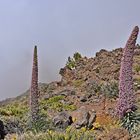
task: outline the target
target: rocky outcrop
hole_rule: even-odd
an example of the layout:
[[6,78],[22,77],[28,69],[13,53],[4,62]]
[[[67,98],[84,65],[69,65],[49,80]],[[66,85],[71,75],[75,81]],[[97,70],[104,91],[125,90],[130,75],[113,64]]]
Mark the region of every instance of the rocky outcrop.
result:
[[118,80],[119,75],[120,65],[122,54],[123,49],[121,48],[119,48],[112,51],[108,51],[103,49],[96,53],[95,57],[93,58],[82,57],[82,58],[77,61],[76,61],[75,65],[75,69],[70,69],[66,66],[59,71],[61,72],[59,72],[62,77],[61,81],[62,85],[68,85],[66,84],[73,85],[73,81],[80,80],[84,81],[88,81],[92,79],[93,79],[96,81],[106,81],[111,80],[113,79]]

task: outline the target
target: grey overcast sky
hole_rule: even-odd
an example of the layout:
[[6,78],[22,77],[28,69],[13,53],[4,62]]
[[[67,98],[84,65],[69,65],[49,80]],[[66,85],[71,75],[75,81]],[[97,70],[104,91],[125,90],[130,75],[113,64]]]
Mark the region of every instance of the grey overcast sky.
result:
[[[119,47],[124,47],[124,46],[133,27],[136,25],[140,26],[140,0],[0,0],[0,70],[0,100],[5,98],[19,95],[25,91],[30,87],[31,72],[32,64],[32,54],[34,45],[38,45],[39,65],[39,76],[40,82],[48,82],[59,79],[59,69],[65,65],[67,58],[77,51],[81,53],[82,55],[90,57],[94,56],[96,52],[102,48],[110,50]],[[140,37],[139,35],[138,43],[140,43]]]

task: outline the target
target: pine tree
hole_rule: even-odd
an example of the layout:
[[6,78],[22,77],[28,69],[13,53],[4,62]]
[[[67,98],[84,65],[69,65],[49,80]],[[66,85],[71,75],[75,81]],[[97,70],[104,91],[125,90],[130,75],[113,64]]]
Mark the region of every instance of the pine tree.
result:
[[32,122],[36,122],[38,120],[39,106],[38,100],[39,96],[38,85],[38,65],[37,50],[37,46],[35,46],[34,49],[33,61],[32,76],[31,84],[30,93],[30,110],[31,120]]
[[120,119],[121,118],[122,118],[128,110],[133,110],[135,106],[135,101],[133,89],[133,83],[132,70],[133,58],[134,52],[136,41],[138,35],[139,29],[136,25],[132,32],[128,40],[124,49],[122,58],[121,63],[120,73],[119,82],[119,98],[117,106],[117,113]]

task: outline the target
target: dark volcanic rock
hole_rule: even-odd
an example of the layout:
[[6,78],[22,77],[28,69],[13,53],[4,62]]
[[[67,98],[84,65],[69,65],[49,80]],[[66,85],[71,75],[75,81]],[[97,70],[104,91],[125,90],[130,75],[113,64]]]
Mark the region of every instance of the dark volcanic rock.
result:
[[91,127],[92,129],[92,125],[95,121],[96,117],[96,112],[94,110],[88,111],[85,106],[81,106],[80,108],[72,113],[72,117],[76,119],[76,120],[73,125],[76,127],[74,128],[80,129],[81,127],[85,127],[90,129]]
[[4,129],[4,125],[2,121],[0,119],[0,140],[3,140],[6,134],[5,130]]
[[86,95],[81,96],[80,99],[81,102],[85,102],[89,101],[92,96],[92,94],[90,93],[86,93]]
[[61,113],[54,117],[53,119],[53,123],[55,126],[56,127],[61,129],[65,129],[66,128],[70,125],[72,124],[72,117],[66,112],[61,112]]
[[85,95],[81,97],[80,98],[81,103],[82,102],[86,102],[87,100],[87,96]]
[[75,95],[77,93],[73,90],[69,89],[64,89],[64,90],[59,92],[58,95],[61,95],[66,96]]

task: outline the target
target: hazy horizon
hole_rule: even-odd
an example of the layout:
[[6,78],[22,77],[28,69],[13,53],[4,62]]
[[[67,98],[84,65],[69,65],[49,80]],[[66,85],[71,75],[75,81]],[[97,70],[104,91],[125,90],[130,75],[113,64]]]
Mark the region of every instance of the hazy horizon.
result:
[[[0,0],[0,16],[1,20],[0,25],[0,60],[1,64],[0,75],[0,80],[1,96],[0,100],[7,98],[16,96],[21,94],[27,90],[30,86],[32,65],[32,56],[34,46],[37,45],[38,47],[39,71],[39,82],[49,82],[60,79],[59,73],[59,69],[64,66],[67,60],[68,56],[72,56],[74,52],[80,52],[84,56],[93,57],[98,50],[103,49],[111,50],[120,47],[124,47],[125,44],[134,26],[140,26],[139,10],[140,0],[131,1],[133,0],[117,0],[119,1],[111,0],[105,0],[107,1],[99,0],[73,0],[69,1],[63,0],[42,0],[38,1],[32,0]],[[137,43],[140,43],[140,37],[139,35]]]

